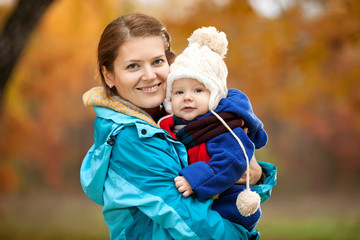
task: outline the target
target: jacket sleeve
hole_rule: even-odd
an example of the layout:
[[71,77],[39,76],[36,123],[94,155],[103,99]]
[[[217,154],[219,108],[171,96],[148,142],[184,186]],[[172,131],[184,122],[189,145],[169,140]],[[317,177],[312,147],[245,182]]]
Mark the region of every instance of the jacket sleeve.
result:
[[[152,135],[143,129],[137,129],[134,127],[125,127],[117,137],[115,143],[113,150],[109,168],[109,177],[111,182],[111,186],[105,187],[104,199],[105,199],[104,215],[108,214],[110,215],[115,213],[117,209],[123,208],[130,209],[138,209],[155,223],[160,230],[168,232],[173,239],[256,239],[258,235],[257,231],[248,232],[241,226],[224,219],[216,212],[211,209],[212,200],[202,202],[197,199],[191,198],[185,198],[177,191],[173,180],[178,174],[181,168],[180,159],[182,157],[186,158],[186,149],[179,142],[166,137],[164,133],[159,133]],[[111,229],[111,224],[107,223]],[[120,223],[112,223],[116,225]]]
[[245,124],[248,129],[248,136],[254,144],[256,149],[258,149],[266,145],[268,138],[267,134],[264,128],[262,121],[257,117],[253,111],[251,103],[249,99],[245,94],[240,91],[236,89],[229,89],[227,97],[221,100],[218,107],[215,111],[217,112],[228,111],[235,112],[245,120]]
[[258,161],[259,166],[260,165],[265,176],[265,178],[261,184],[252,185],[253,190],[257,192],[260,195],[261,199],[261,204],[270,198],[273,187],[276,185],[277,181],[277,171],[276,167],[272,164],[266,162]]
[[[246,169],[246,160],[243,152],[237,140],[229,133],[222,134],[212,139],[206,143],[207,150],[211,158],[209,163],[199,162],[193,164],[181,170],[180,174],[184,176],[189,182],[197,196],[203,200],[208,199],[224,191],[236,183],[244,173]],[[234,132],[242,142],[245,148],[249,161],[251,160],[255,149],[254,145],[247,136],[245,132],[240,128],[235,128]]]

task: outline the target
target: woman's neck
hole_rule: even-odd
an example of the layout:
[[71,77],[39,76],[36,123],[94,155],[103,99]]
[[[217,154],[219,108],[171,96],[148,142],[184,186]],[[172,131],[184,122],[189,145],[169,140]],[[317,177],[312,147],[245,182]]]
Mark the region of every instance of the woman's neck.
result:
[[146,112],[152,117],[155,122],[157,122],[161,117],[165,116],[166,112],[164,110],[162,106],[158,106],[158,107],[146,109],[142,109]]

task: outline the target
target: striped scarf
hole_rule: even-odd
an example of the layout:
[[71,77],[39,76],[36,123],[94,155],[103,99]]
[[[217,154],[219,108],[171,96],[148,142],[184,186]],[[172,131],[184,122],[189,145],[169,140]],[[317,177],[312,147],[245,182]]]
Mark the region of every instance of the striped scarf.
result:
[[[214,115],[210,115],[210,116],[189,122],[173,116],[175,124],[181,123],[187,125],[176,133],[176,138],[180,141],[185,145],[187,149],[189,149],[195,146],[208,141],[213,138],[221,134],[228,132],[226,128]],[[238,115],[234,113],[228,112],[223,112],[219,114],[225,121],[231,129],[238,127],[244,127],[244,120]]]

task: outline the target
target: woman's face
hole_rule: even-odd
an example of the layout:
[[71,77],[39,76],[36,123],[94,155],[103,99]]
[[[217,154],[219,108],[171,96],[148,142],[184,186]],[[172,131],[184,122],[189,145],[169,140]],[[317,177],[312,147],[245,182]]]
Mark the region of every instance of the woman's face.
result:
[[115,86],[119,96],[126,100],[143,109],[151,109],[159,106],[163,101],[165,97],[166,85],[166,80],[169,73],[169,65],[166,58],[163,39],[160,37],[144,37],[140,38],[133,38],[122,44],[118,51],[118,57],[115,59],[113,72],[108,72],[104,66],[102,69],[106,82],[109,85]]

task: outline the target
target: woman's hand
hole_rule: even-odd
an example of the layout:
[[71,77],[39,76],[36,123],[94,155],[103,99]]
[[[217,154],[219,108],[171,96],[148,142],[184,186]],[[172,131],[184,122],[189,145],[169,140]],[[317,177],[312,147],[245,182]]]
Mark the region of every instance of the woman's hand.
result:
[[192,188],[188,181],[187,180],[184,176],[178,176],[174,178],[175,185],[180,193],[182,193],[183,197],[189,197],[193,192]]
[[[250,167],[249,165],[250,171],[250,175],[249,180],[250,180],[249,184],[251,185],[255,185],[261,178],[262,174],[262,169],[260,165],[257,162],[254,155],[251,161],[250,162]],[[244,185],[246,184],[246,178],[247,172],[246,170],[244,174],[235,184]],[[242,129],[245,131],[246,135],[248,131],[248,129],[246,127]]]
[[[262,175],[262,169],[261,167],[256,160],[254,155],[250,163],[250,180],[249,184],[251,185],[255,185],[260,179]],[[244,175],[236,182],[236,184],[245,185],[246,183],[246,176],[247,172],[245,171]]]

